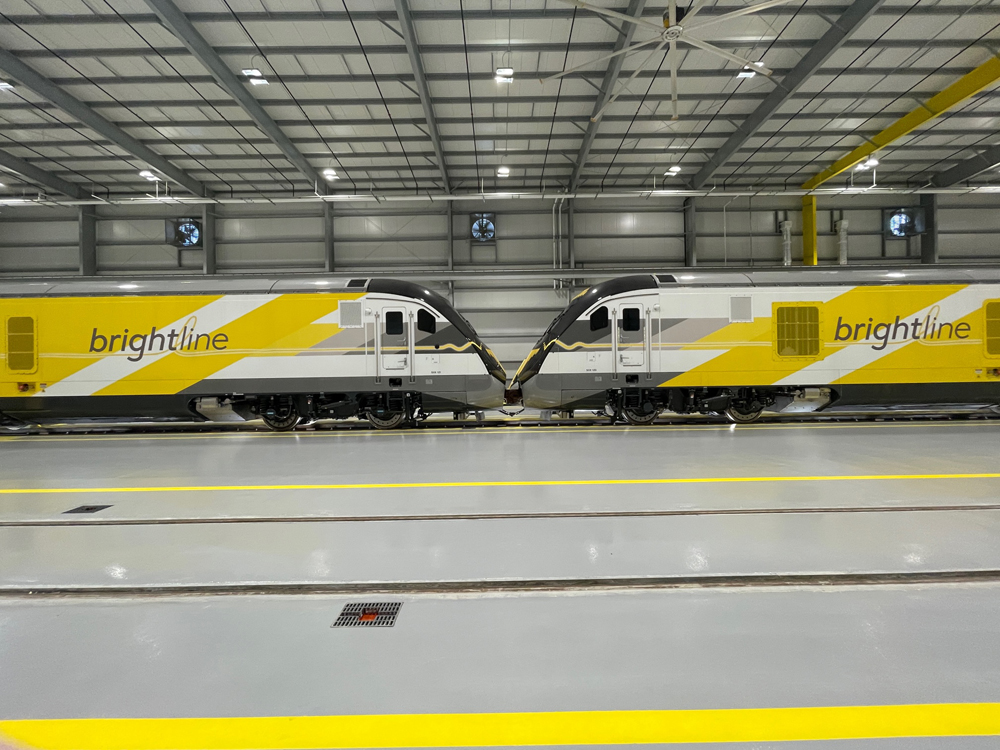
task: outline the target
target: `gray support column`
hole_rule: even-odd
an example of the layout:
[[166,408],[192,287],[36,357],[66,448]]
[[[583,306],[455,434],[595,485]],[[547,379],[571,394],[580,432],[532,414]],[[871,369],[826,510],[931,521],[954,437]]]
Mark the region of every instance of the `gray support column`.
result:
[[450,271],[454,269],[454,252],[453,209],[451,201],[447,201],[447,216],[448,270]]
[[925,232],[921,237],[921,264],[938,264],[938,196],[934,194],[921,194],[921,204],[925,212]]
[[80,206],[78,215],[79,235],[79,271],[81,276],[95,276],[97,272],[96,246],[97,242],[97,219],[95,206]]
[[203,260],[203,273],[206,275],[213,275],[217,273],[216,250],[216,223],[215,206],[208,204],[204,204],[202,215],[202,238],[204,255]]
[[334,218],[333,207],[332,202],[324,201],[323,206],[324,232],[325,247],[324,262],[324,270],[332,273],[335,269],[335,251]]
[[572,270],[576,268],[575,243],[575,229],[574,224],[575,220],[574,199],[568,199],[568,225],[567,229],[568,237],[569,266]]
[[693,196],[684,200],[683,206],[684,228],[684,266],[693,267],[697,265],[697,250],[696,246],[697,242],[696,223],[696,210]]

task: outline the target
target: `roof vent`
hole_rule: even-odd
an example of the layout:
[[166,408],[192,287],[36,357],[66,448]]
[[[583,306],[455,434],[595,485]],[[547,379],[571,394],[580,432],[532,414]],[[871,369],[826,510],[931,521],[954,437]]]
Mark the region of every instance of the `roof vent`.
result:
[[346,288],[351,289],[365,288],[368,282],[368,279],[352,279],[348,281]]
[[660,283],[677,283],[676,279],[673,275],[667,274],[661,274],[656,277]]

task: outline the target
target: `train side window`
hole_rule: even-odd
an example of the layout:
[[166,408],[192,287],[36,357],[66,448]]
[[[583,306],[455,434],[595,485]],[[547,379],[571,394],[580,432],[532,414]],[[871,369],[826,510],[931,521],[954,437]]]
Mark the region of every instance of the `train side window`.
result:
[[818,355],[820,350],[819,317],[819,308],[815,306],[795,305],[787,305],[775,307],[775,342],[777,355],[783,357],[813,357]]
[[625,308],[622,312],[622,331],[639,331],[641,328],[641,321],[639,308],[631,307],[629,308]]
[[30,373],[36,369],[36,346],[35,323],[33,318],[25,316],[8,318],[6,328],[7,367],[9,371]]
[[985,309],[985,342],[987,355],[992,356],[1000,356],[1000,300],[986,302]]
[[593,331],[601,330],[609,327],[609,314],[608,309],[605,305],[591,312],[590,319],[590,330]]
[[417,326],[418,330],[432,334],[436,332],[436,320],[434,316],[424,309],[419,309],[417,316]]
[[402,335],[404,331],[403,318],[403,313],[399,311],[390,311],[385,313],[385,333],[388,335]]

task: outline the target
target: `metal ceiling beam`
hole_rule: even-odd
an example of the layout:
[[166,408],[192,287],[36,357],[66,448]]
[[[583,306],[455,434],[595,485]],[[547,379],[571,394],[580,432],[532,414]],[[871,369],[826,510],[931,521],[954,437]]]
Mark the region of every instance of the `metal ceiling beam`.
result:
[[736,130],[696,174],[691,181],[692,187],[699,188],[704,186],[717,170],[738,152],[786,102],[793,98],[803,84],[841,47],[851,34],[873,14],[885,0],[855,0],[809,51],[800,60],[788,74],[774,81],[775,87],[746,119],[738,125]]
[[928,182],[935,187],[949,187],[968,180],[985,171],[1000,165],[1000,145],[995,145],[976,155],[950,168],[931,177]]
[[64,180],[22,159],[4,151],[0,151],[0,166],[33,182],[55,191],[76,199],[84,199],[89,197],[89,191],[83,190],[80,186]]
[[150,167],[194,194],[199,196],[208,195],[203,184],[196,180],[113,123],[101,116],[88,105],[69,94],[20,60],[18,56],[6,50],[0,49],[0,68],[7,76],[55,105]]
[[[580,181],[580,177],[585,165],[602,119],[593,119],[605,106],[612,95],[626,55],[622,54],[612,58],[607,67],[593,111],[585,133],[570,182],[569,192],[575,192]],[[617,52],[630,45],[638,25],[634,23],[623,23],[613,50]],[[639,17],[643,12],[647,0],[631,0],[625,13],[632,17]]]
[[826,169],[802,184],[804,189],[811,190],[854,166],[879,150],[887,146],[1000,80],[1000,57],[993,56],[970,73],[964,76],[874,136]]
[[290,140],[256,99],[249,92],[244,84],[222,59],[219,54],[196,29],[184,13],[170,0],[145,0],[146,4],[155,12],[163,24],[182,42],[187,49],[213,76],[219,85],[230,94],[256,124],[274,143],[296,168],[318,189],[324,189],[326,184],[306,158]]
[[[182,47],[159,47],[155,53],[147,46],[137,47],[122,46],[113,48],[68,48],[55,51],[31,49],[17,51],[21,57],[52,60],[75,58],[159,57],[187,56],[190,51]],[[844,49],[868,50],[873,49],[903,49],[918,52],[922,49],[961,50],[972,48],[989,49],[990,41],[973,38],[923,39],[881,39],[875,44],[869,40],[850,40],[844,44]],[[267,55],[359,55],[359,49],[356,45],[276,45],[261,46],[260,50]],[[543,52],[565,53],[566,44],[558,42],[518,43],[517,51],[531,54]],[[465,55],[465,47],[460,44],[425,44],[420,47],[423,54]],[[770,49],[810,49],[814,39],[779,39],[767,42]],[[217,54],[248,57],[258,53],[256,45],[223,45],[215,48]],[[508,52],[507,42],[469,44],[468,50],[471,55]],[[573,43],[570,52],[612,52],[615,46],[606,42],[588,42]],[[368,53],[406,55],[405,44],[370,45]],[[721,49],[740,51],[747,49],[747,42],[742,40],[717,40],[712,43]]]
[[[55,14],[8,15],[9,23],[21,26],[81,25],[115,25],[123,21],[132,24],[156,23],[156,17],[149,14],[124,12],[120,14],[98,14],[83,16],[79,14]],[[264,11],[240,10],[240,17],[244,22],[287,23],[318,22],[346,22],[347,14],[341,11]],[[919,4],[904,9],[909,16],[939,16],[996,15],[995,6],[981,4],[933,5]],[[555,7],[539,9],[525,7],[512,9],[506,16],[516,20],[569,20],[572,16],[572,10]],[[811,5],[807,3],[795,12],[800,15],[832,16],[843,13],[849,5]],[[414,19],[422,21],[458,21],[461,16],[456,10],[424,10],[413,12]],[[193,21],[206,23],[213,22],[227,23],[233,21],[229,12],[207,11],[194,11],[188,14]],[[350,12],[355,21],[395,20],[391,12],[358,10]],[[495,10],[473,10],[465,9],[465,20],[496,21]],[[698,13],[702,18],[720,15],[733,9],[723,5],[702,8]],[[781,16],[789,14],[788,7],[764,8],[757,14],[763,16]],[[658,19],[663,10],[662,6],[644,10],[643,17]],[[880,9],[879,15],[900,15],[899,5]],[[622,7],[608,6],[609,10],[623,11]]]
[[[380,107],[385,106],[413,106],[422,101],[419,97],[351,97],[324,97],[299,100],[302,105],[319,107],[338,106]],[[218,108],[235,107],[234,102],[219,99],[195,100],[159,98],[155,99],[129,99],[113,102],[99,102],[92,105],[93,109],[118,109],[124,107],[171,107],[184,108],[210,105]],[[589,94],[554,96],[476,96],[473,101],[478,105],[523,104],[553,105],[557,102],[569,104],[591,103],[594,99]],[[841,101],[854,102],[872,99],[885,100],[893,98],[882,93],[868,92],[831,91],[822,93],[804,92],[790,92],[781,102],[797,100],[806,101]],[[762,102],[761,97],[753,93],[700,93],[679,95],[680,102]],[[637,103],[644,101],[651,103],[671,101],[669,93],[647,95],[627,93],[618,97],[616,101]],[[20,111],[37,109],[31,103],[0,103],[0,111]],[[436,97],[434,101],[442,105],[458,105],[468,103],[468,97],[455,96],[451,97]],[[262,105],[287,106],[287,100],[281,99],[257,100]],[[1000,92],[985,92],[981,95],[985,98],[1000,99]]]
[[425,116],[428,134],[431,140],[440,169],[444,189],[446,193],[450,193],[451,189],[438,128],[421,56],[411,13],[407,0],[394,0],[413,74],[415,84]]

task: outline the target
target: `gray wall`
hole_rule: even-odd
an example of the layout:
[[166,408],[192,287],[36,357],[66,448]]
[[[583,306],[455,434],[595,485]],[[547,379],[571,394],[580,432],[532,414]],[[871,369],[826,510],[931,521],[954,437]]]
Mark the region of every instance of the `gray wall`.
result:
[[[398,270],[402,277],[410,270],[449,269],[447,205],[440,203],[378,203],[334,203],[335,271]],[[577,268],[672,267],[684,264],[684,218],[680,199],[650,198],[574,202],[573,249]],[[217,219],[218,273],[292,273],[324,270],[325,244],[322,205],[302,204],[213,206]],[[454,238],[451,261],[456,270],[551,268],[553,260],[552,200],[462,201],[451,206]],[[698,265],[740,267],[781,264],[782,244],[777,222],[785,217],[793,223],[793,262],[801,263],[801,202],[797,197],[696,199]],[[452,299],[508,365],[519,360],[576,288],[554,289],[552,280],[507,281],[464,279],[433,285]],[[99,274],[198,274],[203,270],[203,251],[180,251],[164,243],[164,218],[200,215],[201,209],[167,205],[109,206],[97,208],[97,266]],[[0,208],[0,277],[76,275],[79,271],[77,209],[32,206]],[[843,217],[849,224],[849,261],[853,264],[899,264],[920,262],[920,240],[882,240],[882,209],[919,204],[918,196],[855,195],[821,198],[818,215],[820,263],[836,263],[839,249],[832,222]],[[1000,195],[942,195],[938,197],[939,257],[941,263],[1000,263]],[[496,213],[496,244],[483,245],[470,240],[471,213]],[[562,264],[569,267],[568,215],[563,215]]]

